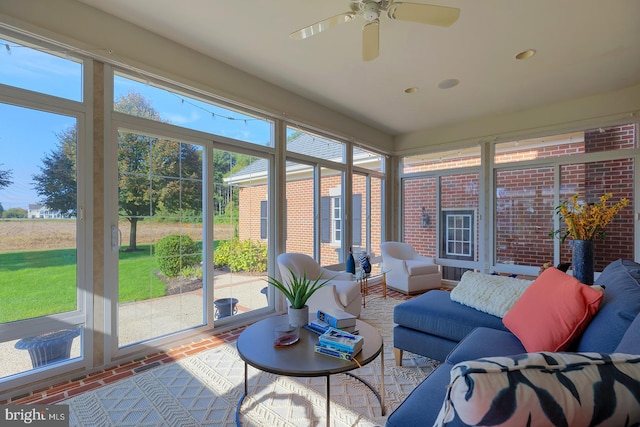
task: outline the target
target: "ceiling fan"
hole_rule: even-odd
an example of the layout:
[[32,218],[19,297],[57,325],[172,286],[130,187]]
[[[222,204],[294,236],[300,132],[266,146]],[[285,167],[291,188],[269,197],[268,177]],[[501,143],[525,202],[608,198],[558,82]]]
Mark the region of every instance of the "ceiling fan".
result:
[[461,10],[457,8],[426,4],[399,2],[391,0],[351,0],[350,11],[328,18],[296,31],[290,34],[290,38],[296,40],[302,40],[339,25],[354,20],[356,16],[362,16],[366,21],[363,27],[363,44],[362,53],[364,61],[370,61],[378,57],[379,51],[379,16],[385,12],[388,18],[404,21],[408,21],[444,27],[448,27],[457,21]]

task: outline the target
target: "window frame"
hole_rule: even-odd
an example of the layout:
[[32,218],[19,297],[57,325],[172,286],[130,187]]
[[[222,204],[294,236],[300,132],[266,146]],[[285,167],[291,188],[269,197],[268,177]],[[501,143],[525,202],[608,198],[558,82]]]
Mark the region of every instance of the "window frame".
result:
[[[26,371],[17,375],[0,378],[0,382],[6,390],[83,368],[88,369],[93,358],[93,335],[85,331],[93,331],[94,319],[90,309],[93,305],[93,261],[91,255],[94,249],[92,232],[94,220],[93,195],[94,188],[93,173],[93,164],[92,126],[89,120],[92,111],[94,66],[93,59],[74,53],[71,60],[82,63],[82,100],[77,101],[17,87],[0,84],[0,102],[18,107],[71,117],[76,120],[76,199],[77,213],[75,226],[76,232],[76,306],[74,310],[0,324],[0,339],[5,342],[56,331],[62,329],[76,327],[83,327],[83,332],[80,336],[80,356],[63,362]],[[60,51],[58,46],[20,34],[16,35],[11,30],[2,29],[2,37],[17,40],[35,50]]]

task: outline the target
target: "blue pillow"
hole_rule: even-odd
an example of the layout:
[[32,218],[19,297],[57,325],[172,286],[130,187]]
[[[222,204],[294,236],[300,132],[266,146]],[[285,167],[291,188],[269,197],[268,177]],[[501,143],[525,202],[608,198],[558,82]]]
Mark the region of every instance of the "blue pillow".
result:
[[629,354],[640,355],[640,315],[638,315],[628,328],[622,339],[618,345],[616,349],[616,353],[625,353]]

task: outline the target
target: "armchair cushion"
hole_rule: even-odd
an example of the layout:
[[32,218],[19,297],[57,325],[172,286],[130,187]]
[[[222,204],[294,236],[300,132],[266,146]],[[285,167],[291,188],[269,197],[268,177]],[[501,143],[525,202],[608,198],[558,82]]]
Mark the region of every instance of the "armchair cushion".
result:
[[406,262],[405,260],[407,271],[411,276],[415,276],[436,273],[439,271],[438,265],[434,264],[433,262],[429,263],[425,263],[425,261],[421,261],[407,260]]

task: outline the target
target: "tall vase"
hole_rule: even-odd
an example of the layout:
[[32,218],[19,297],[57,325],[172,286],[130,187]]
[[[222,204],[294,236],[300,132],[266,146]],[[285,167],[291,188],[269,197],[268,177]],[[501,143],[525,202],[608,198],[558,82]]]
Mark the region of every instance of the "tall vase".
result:
[[296,309],[291,306],[289,306],[288,310],[289,324],[293,326],[299,327],[303,327],[303,326],[308,324],[309,318],[309,307],[306,305],[300,309]]
[[348,257],[346,261],[346,266],[345,268],[346,272],[350,273],[355,274],[355,261],[352,250],[350,247]]
[[573,240],[572,243],[573,248],[572,257],[572,262],[573,276],[581,282],[588,285],[592,285],[594,282],[594,240]]

